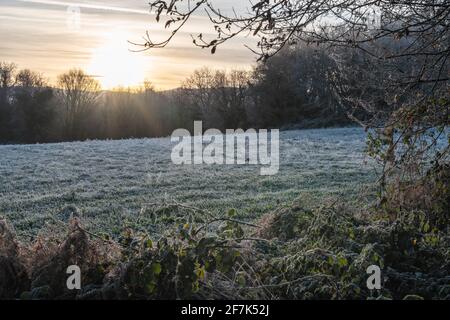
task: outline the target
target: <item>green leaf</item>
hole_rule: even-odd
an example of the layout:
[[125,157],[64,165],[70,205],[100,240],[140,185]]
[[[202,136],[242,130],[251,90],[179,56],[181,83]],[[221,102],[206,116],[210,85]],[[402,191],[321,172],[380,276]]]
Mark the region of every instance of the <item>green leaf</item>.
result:
[[237,214],[237,213],[236,209],[232,208],[234,209],[230,209],[228,212],[228,217],[229,217],[231,218],[236,216]]
[[236,279],[237,283],[241,286],[242,286],[242,287],[246,285],[246,279],[244,274],[242,273],[238,273]]
[[150,284],[149,282],[146,286],[147,292],[151,294],[154,293],[156,286],[152,281]]
[[344,267],[348,265],[348,262],[346,258],[344,257],[339,257],[338,260],[338,264],[340,267]]
[[155,275],[159,275],[161,273],[162,269],[162,267],[160,263],[153,263],[152,266],[152,270]]
[[198,266],[196,269],[196,274],[198,278],[199,279],[203,280],[205,278],[206,272],[205,267],[203,266]]

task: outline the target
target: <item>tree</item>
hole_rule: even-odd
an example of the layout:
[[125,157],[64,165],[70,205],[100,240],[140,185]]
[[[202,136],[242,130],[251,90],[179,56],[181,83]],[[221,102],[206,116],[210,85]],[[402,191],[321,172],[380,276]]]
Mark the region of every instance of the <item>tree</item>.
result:
[[228,73],[224,73],[219,79],[224,79],[216,84],[216,90],[221,98],[219,106],[219,111],[224,121],[225,128],[244,128],[248,126],[247,108],[246,108],[249,102],[249,96],[248,91],[250,79],[250,73],[243,70],[232,70]]
[[86,138],[86,129],[87,131],[86,122],[88,117],[98,101],[101,88],[99,82],[92,77],[86,74],[82,70],[74,69],[64,74],[63,74],[58,77],[58,93],[63,106],[64,106],[63,125],[66,138],[71,139],[82,139]]
[[43,87],[47,85],[45,80],[42,74],[34,72],[28,69],[24,69],[19,71],[15,77],[15,82],[16,86],[23,88],[38,88]]
[[183,91],[185,108],[188,108],[191,115],[188,119],[200,120],[204,121],[207,127],[214,127],[217,120],[215,115],[213,115],[212,109],[213,99],[212,92],[214,72],[208,68],[203,68],[194,71],[184,82],[182,86]]
[[201,120],[205,121],[205,127],[226,129],[229,128],[246,127],[247,123],[246,102],[249,102],[248,88],[250,77],[248,72],[241,70],[232,70],[229,72],[218,70],[212,70],[208,68],[203,68],[195,71],[191,76],[187,78],[183,84],[183,91],[190,108],[194,120]]
[[15,77],[14,79],[14,77],[17,66],[13,63],[0,62],[0,104],[2,105],[6,105],[8,101],[7,102],[9,91],[14,84]]
[[[448,134],[450,103],[450,2],[445,0],[394,1],[334,0],[323,1],[309,0],[260,0],[249,4],[249,9],[240,14],[233,10],[222,10],[215,5],[213,0],[188,1],[186,6],[182,0],[154,0],[149,3],[158,21],[165,15],[165,27],[173,30],[168,38],[160,42],[153,42],[148,33],[145,42],[140,44],[143,50],[166,47],[197,11],[205,10],[216,33],[209,37],[201,33],[193,37],[194,45],[203,48],[209,48],[213,54],[220,45],[237,36],[250,34],[258,38],[257,47],[251,49],[263,62],[279,53],[283,48],[300,43],[322,46],[330,52],[337,69],[332,75],[335,97],[355,116],[355,109],[363,109],[364,119],[356,119],[368,130],[373,130],[369,140],[369,152],[384,164],[383,180],[392,175],[410,180],[426,178],[432,172],[426,164],[431,162],[436,169],[448,166],[449,158],[449,143],[439,143],[441,137]],[[351,62],[359,59],[357,67]]]
[[11,116],[12,112],[9,99],[12,87],[14,86],[15,78],[16,65],[12,63],[0,62],[0,140],[4,140],[7,141],[12,139],[11,130]]
[[15,140],[29,143],[40,142],[46,142],[50,140],[53,123],[55,116],[55,109],[53,101],[53,90],[49,88],[45,80],[41,74],[26,69],[20,71],[16,76],[16,89],[13,95],[13,100],[14,112],[13,121],[16,138]]
[[304,126],[313,125],[332,125],[345,123],[347,119],[333,93],[332,84],[329,80],[329,76],[336,68],[334,61],[322,47],[311,48],[303,44],[283,49],[279,54],[264,62],[260,62],[253,72],[252,89],[255,100],[255,113],[257,118],[257,126],[267,127],[300,124]]
[[[163,42],[153,43],[148,34],[143,50],[166,46],[196,12],[205,10],[216,32],[211,40],[207,40],[202,32],[194,38],[194,44],[203,48],[211,48],[213,52],[223,43],[242,34],[252,34],[260,39],[257,45],[261,59],[265,59],[277,53],[285,46],[301,42],[333,44],[366,50],[363,45],[378,39],[413,35],[418,40],[415,45],[405,49],[403,53],[410,56],[431,55],[447,56],[449,48],[448,39],[450,4],[442,0],[421,0],[412,2],[398,1],[329,0],[325,1],[303,0],[284,0],[247,2],[251,8],[239,15],[235,10],[227,10],[228,15],[220,8],[214,5],[214,0],[187,1],[187,5],[182,5],[183,0],[155,0],[150,2],[150,7],[156,14],[156,20],[160,21],[161,15],[166,14],[167,18],[165,27],[174,29],[171,36]],[[392,59],[398,56],[385,52],[384,57]],[[428,51],[431,44],[438,45],[437,50]]]

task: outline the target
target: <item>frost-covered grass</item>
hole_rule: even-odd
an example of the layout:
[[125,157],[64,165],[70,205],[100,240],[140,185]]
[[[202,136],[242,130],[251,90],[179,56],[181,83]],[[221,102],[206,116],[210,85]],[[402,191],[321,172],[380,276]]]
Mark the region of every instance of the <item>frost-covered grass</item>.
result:
[[292,201],[300,195],[308,195],[312,202],[327,197],[337,197],[350,201],[362,190],[366,190],[375,180],[375,165],[368,160],[363,152],[365,145],[365,132],[358,128],[340,128],[281,132],[280,171],[276,176],[260,176],[258,166],[174,166],[170,159],[172,145],[169,138],[114,141],[99,141],[38,145],[0,146],[0,214],[11,222],[20,236],[33,235],[49,221],[50,216],[62,217],[61,211],[72,204],[79,209],[92,229],[117,234],[128,221],[134,219],[147,204],[160,202],[164,200],[179,202],[210,210],[218,214],[226,212],[228,208],[237,208],[241,218],[251,220],[271,211],[281,203]]

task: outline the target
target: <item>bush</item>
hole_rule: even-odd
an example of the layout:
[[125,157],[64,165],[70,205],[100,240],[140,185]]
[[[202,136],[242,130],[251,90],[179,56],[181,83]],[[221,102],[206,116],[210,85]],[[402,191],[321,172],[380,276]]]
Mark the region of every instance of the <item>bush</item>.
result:
[[[0,299],[47,299],[369,299],[402,298],[449,299],[450,238],[447,230],[430,227],[429,215],[419,210],[398,212],[395,219],[387,219],[377,211],[362,212],[337,202],[314,208],[305,208],[299,205],[287,206],[261,218],[257,225],[237,220],[235,210],[230,210],[225,217],[214,217],[205,211],[177,204],[164,205],[147,211],[150,215],[155,212],[163,213],[162,218],[173,212],[176,216],[165,225],[166,230],[156,242],[148,232],[126,228],[115,242],[106,235],[96,235],[84,229],[79,217],[72,217],[67,226],[67,233],[64,238],[39,236],[31,245],[18,242],[6,222],[0,222],[0,277],[6,285],[0,290]],[[82,269],[82,290],[69,291],[66,287],[66,268],[74,263]],[[377,265],[382,269],[383,287],[378,291],[368,290],[366,269],[371,265]]]

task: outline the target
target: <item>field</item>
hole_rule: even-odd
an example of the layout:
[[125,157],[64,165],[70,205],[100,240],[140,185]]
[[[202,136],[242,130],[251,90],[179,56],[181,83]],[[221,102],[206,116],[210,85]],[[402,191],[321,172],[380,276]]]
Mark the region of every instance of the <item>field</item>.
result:
[[291,202],[300,196],[311,201],[332,197],[336,197],[351,201],[374,182],[376,166],[364,156],[365,132],[358,128],[340,128],[281,132],[280,159],[280,172],[274,176],[259,176],[259,166],[175,166],[170,159],[172,145],[169,138],[111,141],[95,141],[41,145],[26,145],[0,146],[0,215],[12,222],[19,237],[31,239],[47,223],[53,223],[55,219],[66,220],[70,207],[76,207],[91,230],[107,232],[116,236],[124,226],[136,220],[142,210],[154,203],[175,202],[210,210],[216,214],[223,214],[230,208],[236,208],[241,219],[252,220],[274,209],[281,203]]

